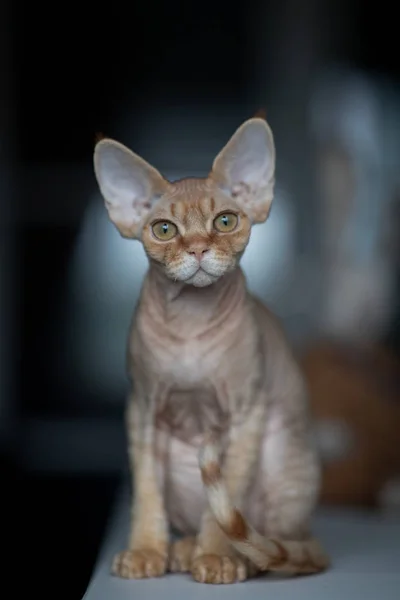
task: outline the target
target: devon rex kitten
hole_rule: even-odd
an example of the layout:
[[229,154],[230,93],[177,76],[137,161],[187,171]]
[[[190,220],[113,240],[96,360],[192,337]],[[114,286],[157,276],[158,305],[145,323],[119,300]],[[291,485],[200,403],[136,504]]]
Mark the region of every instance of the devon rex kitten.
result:
[[[267,220],[273,198],[275,154],[272,132],[263,118],[254,118],[244,122],[215,160],[210,175],[205,179],[189,178],[171,183],[144,160],[116,141],[102,138],[96,145],[94,155],[95,172],[110,218],[123,237],[140,239],[151,263],[131,327],[128,346],[128,364],[132,387],[126,412],[134,493],[128,549],[116,556],[111,572],[125,578],[156,577],[170,571],[189,571],[198,582],[227,583],[242,581],[260,570],[283,570],[296,573],[309,573],[323,570],[329,563],[316,541],[310,537],[309,520],[318,498],[320,471],[311,441],[307,396],[302,377],[279,325],[265,307],[247,292],[245,279],[238,264],[248,242],[252,225]],[[200,454],[202,473],[197,459],[206,433],[218,427],[218,442],[223,450],[223,482],[212,438]],[[187,537],[169,545],[170,525]],[[254,528],[246,523],[240,509]],[[230,504],[228,493],[237,508]]]

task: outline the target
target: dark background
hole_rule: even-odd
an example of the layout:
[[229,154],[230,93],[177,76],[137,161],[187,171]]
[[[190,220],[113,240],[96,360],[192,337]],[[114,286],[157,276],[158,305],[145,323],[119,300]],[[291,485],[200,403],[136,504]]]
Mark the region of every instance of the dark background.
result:
[[[281,1],[235,3],[210,0],[195,4],[181,1],[91,4],[73,2],[68,4],[2,3],[0,47],[2,80],[0,125],[4,194],[3,327],[4,400],[2,409],[3,473],[12,490],[12,504],[18,507],[22,543],[29,552],[30,586],[44,597],[53,595],[51,581],[63,578],[58,597],[79,598],[84,594],[119,478],[125,454],[122,424],[124,381],[115,403],[82,385],[70,365],[74,344],[65,345],[62,339],[68,310],[67,271],[91,195],[98,193],[92,170],[93,145],[97,131],[121,139],[152,160],[159,140],[142,138],[144,123],[166,112],[195,119],[200,105],[220,122],[205,119],[204,139],[211,152],[243,121],[263,105],[280,124],[279,115],[302,103],[313,73],[334,61],[398,83],[399,72],[398,33],[393,4],[327,0],[298,2]],[[179,140],[192,135],[190,129],[166,129],[164,145],[174,153],[171,169],[180,168]],[[85,447],[94,452],[93,466],[85,457]],[[129,135],[124,136],[123,120],[129,114]],[[391,328],[393,345],[398,344],[395,329]],[[303,62],[296,68],[292,67],[304,52]],[[54,448],[65,448],[65,454],[56,455]],[[208,167],[201,158],[200,170]],[[189,165],[195,167],[195,155]]]

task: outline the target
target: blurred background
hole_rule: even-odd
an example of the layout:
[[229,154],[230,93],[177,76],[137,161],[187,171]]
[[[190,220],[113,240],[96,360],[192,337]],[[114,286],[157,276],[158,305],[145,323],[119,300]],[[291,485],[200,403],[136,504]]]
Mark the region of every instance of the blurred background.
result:
[[400,250],[400,74],[396,21],[386,3],[370,4],[354,0],[250,1],[242,5],[215,0],[195,4],[179,1],[101,5],[94,11],[77,2],[48,7],[3,1],[0,14],[0,153],[1,226],[0,249],[0,452],[4,498],[12,500],[30,557],[23,569],[31,587],[40,586],[43,598],[54,594],[53,581],[63,581],[58,597],[81,598],[88,582],[109,511],[126,459],[122,417],[127,386],[124,358],[127,329],[147,265],[140,243],[123,240],[109,222],[93,175],[92,158],[95,136],[99,131],[126,144],[170,178],[208,174],[213,158],[240,124],[263,107],[274,132],[277,150],[277,184],[275,202],[269,222],[255,229],[243,263],[250,287],[280,316],[307,374],[325,468],[322,501],[327,504],[361,505],[379,510],[399,510],[400,445],[399,294]]

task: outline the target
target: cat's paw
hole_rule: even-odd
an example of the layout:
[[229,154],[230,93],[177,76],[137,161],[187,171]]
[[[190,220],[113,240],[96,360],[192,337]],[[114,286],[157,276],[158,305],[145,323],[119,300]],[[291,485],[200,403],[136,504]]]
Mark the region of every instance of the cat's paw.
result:
[[214,554],[204,554],[199,556],[192,562],[191,571],[193,577],[196,581],[201,583],[222,584],[226,584],[240,582],[244,581],[255,574],[255,570],[249,566],[247,561],[237,556],[221,556]]
[[169,570],[172,572],[189,572],[191,566],[193,553],[195,546],[196,538],[188,536],[178,540],[170,545],[169,565]]
[[111,570],[112,575],[129,579],[137,579],[157,577],[164,575],[167,569],[167,558],[160,553],[154,550],[145,548],[140,550],[128,550],[118,553],[114,558]]

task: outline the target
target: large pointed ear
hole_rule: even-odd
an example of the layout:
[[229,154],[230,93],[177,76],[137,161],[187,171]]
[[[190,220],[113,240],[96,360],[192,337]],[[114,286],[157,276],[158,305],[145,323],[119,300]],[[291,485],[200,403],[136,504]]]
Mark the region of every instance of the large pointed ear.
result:
[[214,161],[210,177],[224,193],[235,199],[235,200],[248,215],[254,224],[267,220],[273,198],[275,165],[275,150],[272,132],[264,119],[260,118],[252,118],[241,125]]
[[94,151],[94,167],[96,178],[107,208],[110,219],[118,229],[123,237],[132,238],[139,237],[143,221],[157,200],[168,188],[169,184],[158,171],[140,157],[118,142],[110,139],[102,139],[96,145]]

